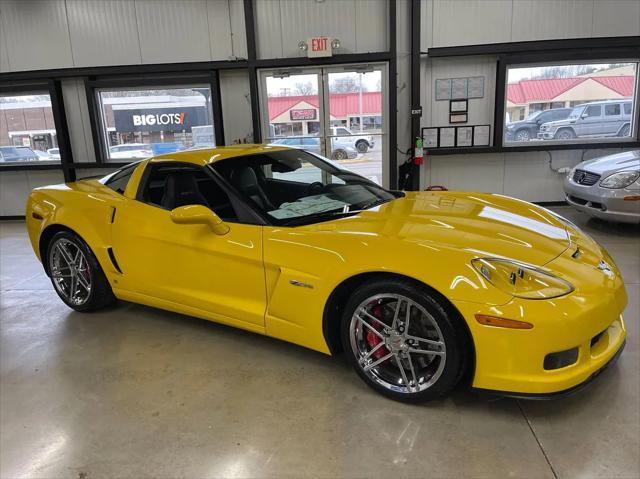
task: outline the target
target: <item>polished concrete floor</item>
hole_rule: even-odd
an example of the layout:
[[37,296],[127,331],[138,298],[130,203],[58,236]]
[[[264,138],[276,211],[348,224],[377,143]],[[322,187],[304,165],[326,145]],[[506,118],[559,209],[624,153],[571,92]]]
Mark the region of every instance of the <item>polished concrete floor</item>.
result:
[[367,388],[345,364],[343,357],[332,358],[278,341],[207,322],[124,302],[111,310],[88,315],[72,312],[58,299],[29,247],[23,222],[0,223],[0,477],[82,478],[255,477],[289,478],[312,477],[423,477],[638,478],[640,474],[640,361],[639,353],[640,237],[638,230],[586,219],[569,208],[557,208],[606,246],[623,271],[630,299],[626,314],[629,336],[627,347],[619,363],[583,393],[563,400],[535,402],[483,397],[467,392],[420,406],[403,405],[380,397]]

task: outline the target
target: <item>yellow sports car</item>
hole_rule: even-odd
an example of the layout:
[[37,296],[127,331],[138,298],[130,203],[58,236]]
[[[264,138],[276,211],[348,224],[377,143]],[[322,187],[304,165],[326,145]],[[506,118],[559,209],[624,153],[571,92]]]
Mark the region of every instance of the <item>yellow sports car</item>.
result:
[[626,333],[621,314],[628,302],[620,273],[605,250],[571,223],[543,208],[501,195],[457,192],[392,192],[315,154],[279,146],[241,145],[168,154],[137,162],[104,177],[35,189],[28,199],[26,218],[31,243],[62,301],[77,311],[93,311],[121,299],[203,318],[295,343],[328,354],[343,351],[363,380],[376,391],[399,400],[417,402],[443,395],[460,383],[508,395],[544,398],[577,390],[615,360],[624,346]]

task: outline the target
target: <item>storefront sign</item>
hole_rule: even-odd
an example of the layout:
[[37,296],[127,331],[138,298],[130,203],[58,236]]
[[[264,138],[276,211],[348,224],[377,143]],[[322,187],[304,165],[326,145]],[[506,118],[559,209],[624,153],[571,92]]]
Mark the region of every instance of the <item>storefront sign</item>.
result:
[[114,117],[115,127],[117,132],[157,132],[162,131],[167,132],[190,131],[193,126],[200,126],[210,124],[207,118],[207,109],[203,106],[201,107],[167,108],[159,108],[114,110]]
[[316,120],[317,117],[317,113],[316,109],[291,109],[290,112],[290,120]]
[[309,58],[320,57],[332,57],[332,51],[331,38],[327,37],[315,37],[308,39],[308,46],[307,55]]

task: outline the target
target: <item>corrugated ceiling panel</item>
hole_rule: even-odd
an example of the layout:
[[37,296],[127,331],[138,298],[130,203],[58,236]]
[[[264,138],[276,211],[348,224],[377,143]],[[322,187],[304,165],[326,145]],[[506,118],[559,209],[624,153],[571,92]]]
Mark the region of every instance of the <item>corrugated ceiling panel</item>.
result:
[[0,11],[6,49],[10,66],[13,71],[73,67],[65,4],[64,0],[39,1],[27,0],[7,0],[2,2],[2,7]]
[[117,0],[101,0],[88,2],[84,0],[67,0],[67,10],[73,55],[75,66],[91,66],[132,64],[141,63],[140,47],[138,39],[135,6],[133,2],[125,2]]
[[640,35],[640,1],[620,0],[596,0],[594,4],[593,36],[629,36]]
[[363,1],[357,0],[355,4],[356,11],[355,16],[356,50],[358,53],[379,52],[388,50],[388,0],[381,0]]
[[229,0],[232,41],[232,55],[239,58],[247,58],[247,49],[245,23],[243,2],[235,0]]

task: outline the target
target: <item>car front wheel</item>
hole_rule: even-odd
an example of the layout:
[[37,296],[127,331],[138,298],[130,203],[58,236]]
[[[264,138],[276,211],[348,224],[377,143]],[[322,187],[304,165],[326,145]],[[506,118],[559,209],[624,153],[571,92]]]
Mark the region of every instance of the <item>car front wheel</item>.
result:
[[423,402],[443,395],[451,391],[461,378],[466,365],[466,348],[462,329],[433,294],[409,281],[397,280],[386,280],[367,283],[356,290],[348,302],[342,320],[342,341],[349,361],[363,380],[371,387],[382,394],[397,400],[408,402]]
[[572,129],[563,129],[556,133],[555,137],[556,139],[565,140],[574,139],[576,136]]
[[343,150],[339,149],[333,152],[332,157],[333,160],[344,160],[348,158],[348,154]]

